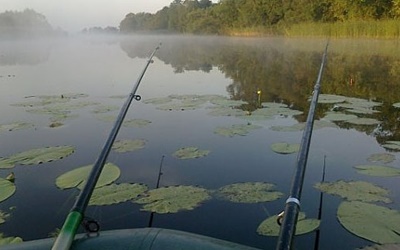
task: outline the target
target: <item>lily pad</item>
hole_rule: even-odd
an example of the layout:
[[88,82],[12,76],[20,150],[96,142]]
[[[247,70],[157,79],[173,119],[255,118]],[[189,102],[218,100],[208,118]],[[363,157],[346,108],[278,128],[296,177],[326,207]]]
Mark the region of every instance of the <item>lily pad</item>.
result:
[[11,131],[25,129],[34,127],[34,125],[30,123],[22,122],[13,122],[15,123],[5,124],[0,125],[0,132],[7,131]]
[[357,169],[357,172],[363,174],[373,176],[383,177],[387,177],[400,176],[400,169],[388,166],[366,165],[357,165],[359,166],[354,166],[355,169]]
[[236,117],[247,116],[247,113],[244,111],[240,109],[230,108],[232,107],[215,107],[207,114],[214,116],[234,116]]
[[394,150],[399,151],[400,151],[400,141],[387,141],[386,143],[382,145],[385,148]]
[[[61,189],[67,189],[77,187],[81,190],[84,186],[91,170],[93,166],[91,165],[80,167],[65,173],[56,178],[56,186]],[[101,174],[96,185],[96,189],[97,188],[110,184],[120,177],[120,169],[115,165],[111,163],[105,164]]]
[[385,153],[379,153],[375,154],[371,154],[368,158],[367,160],[371,162],[378,162],[389,163],[394,161],[395,160],[395,156],[393,154]]
[[3,224],[6,220],[6,219],[10,217],[10,214],[4,212],[0,210],[0,224]]
[[[306,219],[305,213],[301,212],[300,212],[298,216],[295,235],[299,235],[304,234],[311,232],[315,230],[319,227],[320,223],[320,221],[316,219]],[[276,219],[277,219],[277,215],[275,215],[270,217],[265,220],[258,226],[257,231],[258,234],[266,236],[278,236],[279,234],[280,227],[277,222]]]
[[395,104],[394,102],[393,107],[397,108],[400,108],[400,102],[396,103]]
[[217,196],[233,202],[240,203],[252,203],[267,202],[277,200],[284,194],[280,192],[274,191],[276,185],[262,182],[248,182],[246,183],[237,183],[225,186],[221,188],[217,191]]
[[354,119],[346,120],[347,124],[348,123],[359,125],[375,125],[380,123],[381,122],[377,120],[372,118],[358,118]]
[[128,127],[138,127],[140,128],[148,126],[150,123],[151,125],[151,121],[143,119],[134,119],[130,120],[126,120],[123,122],[123,126]]
[[376,245],[368,246],[361,248],[357,249],[360,250],[400,250],[400,244],[385,244],[381,245],[377,244]]
[[346,101],[346,97],[345,96],[329,94],[319,94],[318,99],[318,103],[332,104],[337,103],[341,103]]
[[16,164],[27,165],[34,165],[61,159],[73,153],[75,149],[71,146],[58,146],[54,147],[39,148],[26,151],[16,154],[6,158],[0,158],[0,168],[13,168]]
[[264,108],[286,108],[289,106],[283,103],[268,102],[264,102],[260,105]]
[[16,189],[15,184],[8,180],[1,178],[0,179],[0,191],[1,189],[0,196],[0,202],[1,202],[7,199],[13,195],[15,193]]
[[314,187],[322,191],[332,195],[336,195],[341,197],[350,201],[376,202],[390,203],[392,201],[388,197],[389,191],[383,188],[377,186],[371,183],[366,182],[362,181],[351,181],[347,182],[343,181],[339,181],[335,182],[331,182],[317,183]]
[[130,152],[144,148],[145,144],[146,144],[146,140],[141,139],[138,139],[134,140],[119,140],[113,143],[112,149],[119,153]]
[[290,154],[298,152],[300,148],[300,144],[291,144],[283,142],[281,143],[275,143],[271,145],[271,149],[275,152],[281,154]]
[[325,119],[331,121],[344,121],[348,120],[357,119],[357,116],[355,115],[350,114],[346,114],[335,112],[328,112],[324,118]]
[[165,104],[171,102],[173,99],[169,97],[162,97],[158,98],[155,98],[144,100],[143,99],[143,103],[147,104],[151,104],[158,105]]
[[[289,126],[272,126],[270,129],[274,131],[283,132],[292,132],[304,130],[305,126],[305,123],[299,123]],[[339,127],[335,124],[329,121],[321,120],[315,120],[314,123],[313,129],[316,130],[316,129],[329,128],[337,128]]]
[[1,232],[0,234],[0,246],[2,246],[12,244],[19,243],[23,242],[22,238],[18,237],[5,237]]
[[208,155],[211,152],[208,150],[201,150],[196,147],[186,147],[182,148],[173,153],[173,156],[179,159],[191,159],[203,157]]
[[148,189],[146,185],[142,184],[137,184],[124,183],[120,184],[113,184],[94,189],[94,191],[89,202],[89,205],[98,205],[96,206],[104,205],[108,205],[115,204],[128,201],[133,199],[144,193]]
[[208,194],[207,190],[202,188],[191,186],[171,186],[151,190],[147,192],[145,197],[138,199],[134,201],[135,203],[144,204],[141,210],[144,211],[148,211],[162,214],[167,213],[175,213],[182,210],[192,210],[206,200],[210,199],[210,195]]
[[379,244],[385,244],[400,243],[400,211],[394,210],[382,206],[356,201],[349,202],[345,201],[340,204],[337,213],[338,220],[348,231],[360,237]]
[[261,128],[261,126],[254,125],[250,124],[235,124],[237,125],[233,125],[230,127],[219,127],[215,129],[214,133],[216,133],[216,134],[228,137],[232,137],[236,135],[244,136],[248,134],[250,131],[256,129]]
[[119,108],[118,106],[114,106],[98,105],[100,106],[96,106],[92,111],[92,113],[98,114],[101,113],[106,113],[112,111],[118,110]]

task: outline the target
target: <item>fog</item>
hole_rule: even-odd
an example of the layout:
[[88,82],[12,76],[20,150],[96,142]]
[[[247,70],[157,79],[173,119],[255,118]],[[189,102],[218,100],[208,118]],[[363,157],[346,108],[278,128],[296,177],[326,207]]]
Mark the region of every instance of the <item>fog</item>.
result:
[[[37,0],[2,0],[0,6],[0,13],[7,11],[22,11],[25,9],[32,9],[39,13],[43,14],[54,28],[60,28],[68,32],[73,33],[77,32],[85,28],[97,26],[104,27],[109,26],[118,27],[121,20],[130,12],[135,13],[143,12],[154,13],[166,6],[169,6],[172,0],[133,0],[135,1],[121,0],[110,1],[108,0],[88,0],[84,1],[74,0],[61,0],[57,1]],[[212,2],[217,2],[216,0]]]

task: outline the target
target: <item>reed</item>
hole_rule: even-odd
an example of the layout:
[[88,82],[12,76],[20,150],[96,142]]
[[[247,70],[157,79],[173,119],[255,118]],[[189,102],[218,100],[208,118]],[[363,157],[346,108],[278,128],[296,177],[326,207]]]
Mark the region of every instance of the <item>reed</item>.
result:
[[294,24],[284,29],[285,36],[305,36],[322,37],[345,38],[376,38],[391,39],[400,37],[400,20],[362,20],[358,21],[352,21],[329,23],[304,23]]

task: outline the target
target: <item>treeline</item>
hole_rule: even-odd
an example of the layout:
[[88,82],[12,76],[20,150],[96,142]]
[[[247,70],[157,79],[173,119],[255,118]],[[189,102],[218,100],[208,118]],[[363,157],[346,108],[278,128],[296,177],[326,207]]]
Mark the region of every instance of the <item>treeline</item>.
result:
[[[220,34],[229,35],[237,33],[242,34],[250,33],[267,34],[296,35],[295,30],[299,28],[303,30],[315,30],[315,27],[308,24],[336,25],[336,29],[357,29],[361,22],[362,28],[381,21],[396,20],[400,17],[400,0],[221,0],[217,3],[213,3],[209,0],[174,0],[169,6],[165,7],[154,14],[146,13],[130,13],[120,22],[120,32],[127,33],[145,31],[161,31],[177,33],[208,34]],[[383,25],[395,26],[400,29],[397,22],[387,24],[383,21]],[[321,32],[326,33],[332,26],[324,26]],[[348,27],[349,23],[355,23],[354,27]],[[302,26],[295,26],[300,24],[307,24]],[[381,29],[386,27],[375,27]]]
[[27,9],[23,11],[7,11],[0,14],[0,38],[26,38],[44,36],[54,35],[63,33],[59,30],[54,30],[47,20],[45,16],[30,9]]

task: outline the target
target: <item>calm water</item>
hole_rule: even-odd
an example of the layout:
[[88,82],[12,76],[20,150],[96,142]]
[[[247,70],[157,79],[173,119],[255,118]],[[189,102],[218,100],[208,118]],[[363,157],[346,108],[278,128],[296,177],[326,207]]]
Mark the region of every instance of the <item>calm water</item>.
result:
[[[146,58],[159,42],[164,43],[149,68],[138,91],[143,100],[172,95],[220,95],[249,103],[241,108],[252,111],[258,106],[257,90],[262,90],[261,101],[285,103],[295,109],[307,112],[308,103],[318,71],[326,40],[286,39],[275,38],[257,39],[147,36],[118,38],[74,38],[54,41],[0,42],[0,103],[1,125],[19,121],[33,123],[35,128],[0,132],[0,156],[4,157],[33,148],[62,145],[73,145],[76,149],[75,153],[64,159],[35,166],[17,166],[13,169],[0,169],[0,176],[4,178],[11,171],[15,172],[17,191],[13,196],[0,204],[0,210],[7,211],[12,207],[10,219],[0,226],[0,231],[8,236],[18,236],[26,240],[44,238],[61,226],[78,193],[76,190],[60,190],[55,185],[55,179],[62,173],[94,162],[112,126],[112,122],[101,121],[93,112],[94,105],[72,111],[79,116],[64,121],[62,127],[50,128],[49,116],[25,112],[25,108],[10,105],[43,95],[59,95],[69,93],[79,93],[89,95],[85,100],[108,105],[121,106],[124,100],[109,97],[128,94],[146,62]],[[165,155],[161,186],[178,185],[194,185],[213,190],[231,183],[263,181],[276,184],[278,190],[286,194],[275,202],[252,204],[239,204],[213,199],[190,211],[155,216],[153,226],[189,231],[266,249],[274,248],[277,238],[260,236],[256,232],[258,225],[266,218],[281,211],[287,197],[297,154],[281,155],[270,150],[270,145],[277,142],[300,143],[301,132],[275,132],[269,128],[275,125],[290,125],[305,121],[305,116],[278,116],[271,119],[250,122],[263,127],[251,132],[246,136],[223,137],[214,133],[216,127],[247,123],[241,118],[208,115],[208,108],[178,111],[161,111],[152,104],[134,102],[126,119],[147,119],[153,123],[144,128],[122,128],[118,139],[143,139],[147,141],[146,148],[132,153],[111,153],[108,160],[120,166],[121,176],[117,182],[144,183],[151,188],[155,187],[161,156]],[[365,41],[333,40],[329,48],[328,63],[323,79],[322,93],[342,95],[383,102],[379,113],[367,116],[381,120],[382,130],[391,134],[375,134],[376,126],[351,125],[347,123],[336,123],[339,127],[314,130],[302,198],[302,210],[310,217],[317,217],[320,193],[312,186],[321,180],[323,162],[326,155],[326,181],[349,180],[365,180],[389,189],[394,202],[387,207],[399,209],[398,177],[388,178],[370,177],[356,173],[352,166],[368,163],[367,159],[370,154],[386,152],[381,144],[388,140],[399,140],[398,111],[390,105],[400,101],[400,56],[398,43],[388,41]],[[355,249],[372,243],[354,236],[344,229],[336,219],[336,210],[342,199],[324,194],[320,249]],[[147,227],[150,213],[140,211],[140,206],[129,202],[116,205],[88,208],[87,215],[98,220],[103,230],[124,228]],[[179,160],[171,156],[178,148],[194,146],[212,151],[207,157],[190,160]],[[314,246],[315,232],[296,238],[296,249],[310,249]],[[333,105],[319,105],[317,115],[321,119]],[[391,152],[397,158],[390,166],[399,166],[399,153]],[[118,110],[106,113],[117,115]]]

